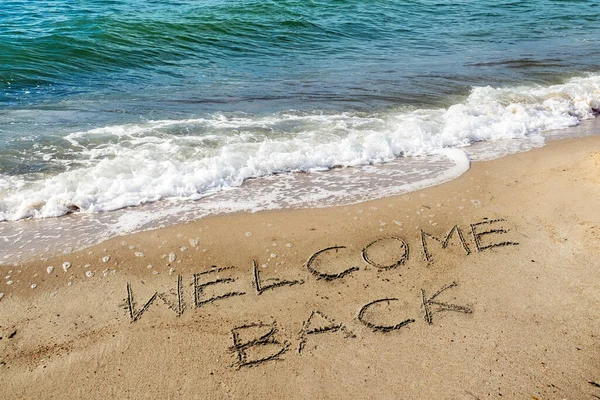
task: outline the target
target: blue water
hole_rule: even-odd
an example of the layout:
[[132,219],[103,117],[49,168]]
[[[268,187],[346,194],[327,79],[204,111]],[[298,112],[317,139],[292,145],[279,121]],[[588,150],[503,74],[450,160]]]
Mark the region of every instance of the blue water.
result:
[[[600,5],[595,1],[542,0],[412,1],[386,0],[260,1],[46,0],[2,0],[0,18],[0,214],[5,220],[34,215],[52,196],[46,180],[80,182],[60,190],[74,194],[46,215],[59,215],[70,210],[104,210],[171,197],[188,197],[239,183],[244,179],[280,172],[387,161],[400,155],[427,154],[433,149],[492,139],[478,130],[449,138],[439,116],[423,117],[417,130],[425,136],[422,145],[406,144],[409,136],[395,136],[398,114],[406,123],[410,113],[443,109],[465,102],[476,88],[546,87],[563,84],[575,77],[594,77],[600,72]],[[171,184],[170,189],[149,193],[143,185],[155,185],[162,175],[143,178],[124,163],[101,169],[103,160],[118,160],[124,150],[148,151],[148,161],[191,174],[209,164],[211,180],[205,176]],[[90,180],[113,180],[129,173],[135,189],[114,192],[114,196],[129,196],[127,201],[111,203],[97,194],[109,185],[82,191],[81,184]],[[260,148],[244,156],[241,147],[278,142],[278,157],[296,160],[288,163],[263,157]],[[319,160],[304,156],[305,146],[332,146]],[[384,132],[389,148],[375,151],[371,132]],[[546,121],[541,124],[524,123],[526,135],[557,125]],[[20,200],[36,192],[46,193],[30,205]],[[337,156],[333,149],[352,139],[345,154]],[[355,150],[370,140],[370,148]],[[35,211],[15,212],[21,206]],[[594,84],[586,95],[594,96]],[[170,159],[156,156],[161,151]]]
[[100,112],[131,113],[139,117],[168,113],[203,113],[216,110],[266,112],[281,109],[347,108],[368,109],[399,105],[448,105],[454,95],[466,94],[471,86],[500,86],[518,83],[555,83],[563,77],[599,70],[600,50],[596,43],[600,29],[600,7],[596,1],[537,0],[529,1],[230,1],[191,1],[96,0],[80,1],[52,0],[3,0],[0,18],[0,104],[3,108],[54,107]]

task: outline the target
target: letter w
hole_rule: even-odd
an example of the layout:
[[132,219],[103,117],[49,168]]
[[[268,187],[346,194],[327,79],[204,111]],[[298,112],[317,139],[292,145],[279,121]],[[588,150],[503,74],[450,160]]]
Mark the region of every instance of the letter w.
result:
[[185,309],[185,305],[182,298],[183,294],[183,289],[182,278],[179,274],[177,285],[176,298],[177,304],[172,304],[167,298],[167,294],[163,293],[155,292],[150,298],[142,307],[142,308],[136,311],[133,293],[130,282],[127,283],[127,304],[130,318],[132,323],[140,319],[141,317],[154,302],[158,297],[172,310],[180,317]]

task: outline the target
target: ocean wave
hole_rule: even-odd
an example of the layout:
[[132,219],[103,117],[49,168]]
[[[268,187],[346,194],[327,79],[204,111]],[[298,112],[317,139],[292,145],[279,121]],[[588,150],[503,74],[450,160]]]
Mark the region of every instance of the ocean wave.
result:
[[[544,87],[517,87],[507,88],[475,87],[464,101],[443,109],[390,110],[371,113],[349,112],[338,113],[289,111],[267,116],[257,116],[243,113],[217,114],[204,118],[151,121],[139,124],[119,125],[71,133],[63,138],[63,144],[37,148],[31,156],[44,162],[63,164],[63,172],[51,174],[0,174],[0,220],[53,217],[72,212],[95,212],[113,210],[169,198],[196,199],[224,189],[240,186],[245,180],[287,172],[327,170],[336,167],[358,166],[389,161],[401,156],[423,156],[444,153],[443,149],[463,147],[482,141],[497,141],[501,139],[528,139],[538,143],[542,132],[576,125],[600,112],[600,76],[589,76],[584,78],[574,78],[563,84]],[[446,155],[460,163],[460,157],[446,151]]]

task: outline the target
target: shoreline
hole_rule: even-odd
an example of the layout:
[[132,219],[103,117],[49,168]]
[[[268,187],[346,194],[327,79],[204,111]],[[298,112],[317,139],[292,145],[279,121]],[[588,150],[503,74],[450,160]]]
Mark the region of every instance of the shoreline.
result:
[[[533,149],[513,138],[510,145],[502,144],[508,154],[500,153],[488,160],[485,155],[498,145],[495,141],[481,142],[455,151],[461,155],[451,153],[444,155],[417,157],[398,158],[392,161],[371,166],[351,167],[341,170],[331,170],[305,174],[293,173],[248,180],[241,187],[232,189],[237,193],[231,197],[232,191],[225,190],[197,200],[161,200],[132,207],[96,213],[75,213],[53,218],[29,219],[14,221],[4,221],[0,223],[0,249],[6,253],[0,261],[0,266],[8,266],[30,261],[36,258],[49,258],[62,254],[66,255],[101,243],[115,237],[189,223],[209,217],[279,210],[325,208],[354,205],[388,197],[399,196],[448,182],[463,174],[465,170],[463,158],[468,157],[470,162],[488,161]],[[545,142],[542,147],[556,140],[597,135],[600,130],[600,119],[595,118],[569,128],[544,132]],[[310,194],[319,185],[327,186],[336,180],[345,182],[347,195],[328,195],[312,198]],[[420,164],[428,165],[434,157],[447,158],[437,172],[432,172],[429,177],[404,172],[418,169]],[[274,189],[277,194],[273,203],[253,202],[253,198],[266,198]],[[287,200],[285,196],[291,196],[296,192],[301,193],[296,200]],[[375,195],[368,192],[373,190],[383,191]],[[459,160],[451,161],[453,157]]]
[[139,397],[145,395],[197,398],[317,398],[385,396],[415,398],[494,398],[499,397],[578,398],[600,394],[590,382],[600,382],[597,318],[593,311],[600,306],[598,259],[600,252],[600,136],[550,141],[544,147],[490,161],[475,162],[465,174],[446,183],[402,195],[329,208],[281,210],[211,216],[184,224],[118,237],[71,254],[26,263],[18,267],[3,266],[1,309],[0,371],[7,381],[7,396],[54,397]]

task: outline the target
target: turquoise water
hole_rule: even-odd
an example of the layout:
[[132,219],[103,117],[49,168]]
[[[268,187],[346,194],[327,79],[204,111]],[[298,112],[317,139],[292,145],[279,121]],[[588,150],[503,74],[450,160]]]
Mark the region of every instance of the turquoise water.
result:
[[[226,187],[237,187],[246,179],[290,171],[318,170],[388,161],[400,156],[437,154],[440,149],[465,146],[479,141],[532,138],[544,130],[572,126],[598,112],[600,55],[597,39],[600,28],[600,7],[596,1],[539,0],[525,1],[307,1],[282,1],[21,0],[3,0],[0,16],[0,219],[57,216],[72,211],[103,211],[170,198],[198,198]],[[555,92],[564,93],[565,103],[554,105]],[[519,117],[506,118],[507,109]]]
[[401,104],[418,105],[448,105],[453,95],[467,94],[470,86],[498,86],[531,82],[543,84],[555,83],[565,76],[599,70],[600,52],[596,42],[600,26],[600,6],[594,1],[315,1],[159,1],[125,0],[117,1],[3,0],[0,18],[0,103],[3,107],[57,106],[60,102],[79,101],[85,104],[60,106],[91,111],[134,113],[139,116],[184,112],[203,113],[218,110],[264,112],[289,108],[300,109],[345,108],[370,109]]

